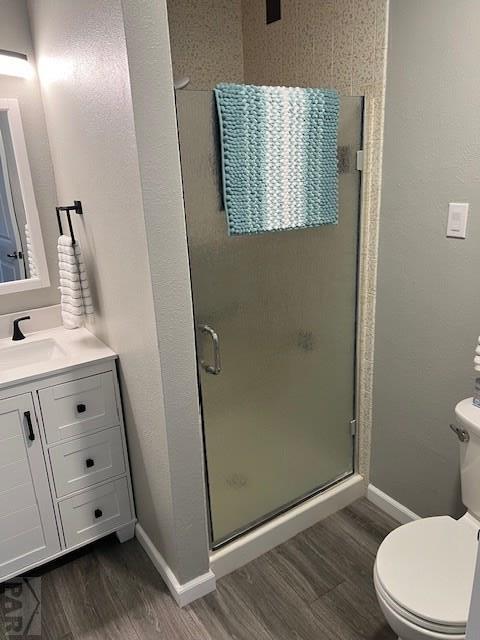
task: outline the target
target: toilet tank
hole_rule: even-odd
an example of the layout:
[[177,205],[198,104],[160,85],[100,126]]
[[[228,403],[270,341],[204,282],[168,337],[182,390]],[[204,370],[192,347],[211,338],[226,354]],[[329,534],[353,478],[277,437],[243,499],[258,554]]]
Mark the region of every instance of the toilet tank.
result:
[[478,519],[480,519],[480,409],[473,404],[472,398],[467,398],[456,405],[455,412],[459,427],[468,433],[469,438],[464,441],[459,440],[460,450],[460,465],[461,477],[462,499],[463,504],[467,507],[468,511]]

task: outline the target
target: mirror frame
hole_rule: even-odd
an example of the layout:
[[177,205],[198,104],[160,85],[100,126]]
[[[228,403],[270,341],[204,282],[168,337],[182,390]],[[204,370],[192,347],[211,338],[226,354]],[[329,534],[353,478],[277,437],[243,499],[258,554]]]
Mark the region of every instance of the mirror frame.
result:
[[38,277],[0,283],[0,295],[42,288],[50,286],[50,281],[44,246],[33,185],[18,99],[12,98],[0,98],[0,111],[6,112],[14,153],[21,193],[26,217],[35,254],[35,261],[38,272]]

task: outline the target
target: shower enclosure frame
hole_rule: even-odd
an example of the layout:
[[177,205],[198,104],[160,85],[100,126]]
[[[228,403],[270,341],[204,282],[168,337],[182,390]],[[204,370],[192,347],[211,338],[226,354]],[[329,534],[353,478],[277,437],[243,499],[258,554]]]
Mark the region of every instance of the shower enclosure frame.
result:
[[[352,449],[352,468],[339,476],[284,504],[279,508],[263,515],[257,519],[219,539],[214,539],[213,531],[211,493],[205,426],[204,404],[199,370],[197,374],[197,384],[200,410],[206,491],[206,500],[208,535],[211,553],[227,548],[232,543],[263,526],[272,523],[278,518],[312,499],[325,494],[334,487],[339,486],[346,480],[358,475],[359,459],[358,421],[360,400],[359,393],[359,382],[361,377],[360,346],[360,326],[362,283],[362,251],[364,228],[363,209],[365,182],[363,159],[365,153],[366,129],[367,122],[366,118],[367,98],[363,96],[348,96],[348,98],[356,98],[361,99],[361,123],[359,149],[355,155],[356,161],[356,169],[359,173],[359,185],[356,209],[357,213],[357,230],[355,252],[355,288],[354,321],[353,374],[353,395],[352,399],[353,419],[351,423]],[[199,352],[198,338],[195,332],[195,348],[197,363],[197,369],[199,369]],[[190,278],[192,278],[192,268],[189,248],[189,258]],[[182,188],[185,189],[182,171]],[[189,240],[187,231],[187,245]]]

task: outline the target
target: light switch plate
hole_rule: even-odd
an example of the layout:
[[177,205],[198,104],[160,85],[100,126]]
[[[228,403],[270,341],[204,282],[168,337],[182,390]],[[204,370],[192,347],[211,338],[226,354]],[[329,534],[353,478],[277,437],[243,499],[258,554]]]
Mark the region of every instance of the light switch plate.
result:
[[449,202],[447,227],[446,236],[456,238],[466,238],[466,231],[469,208],[469,203],[452,203]]

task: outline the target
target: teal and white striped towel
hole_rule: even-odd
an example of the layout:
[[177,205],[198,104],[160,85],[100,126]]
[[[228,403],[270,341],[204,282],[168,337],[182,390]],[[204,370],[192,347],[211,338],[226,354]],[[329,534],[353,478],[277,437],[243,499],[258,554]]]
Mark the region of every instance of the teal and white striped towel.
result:
[[339,110],[339,97],[335,91],[306,88],[294,88],[228,84],[219,84],[215,90],[221,136],[224,200],[230,235],[254,234],[263,232],[312,227],[338,223],[338,193],[337,138]]

